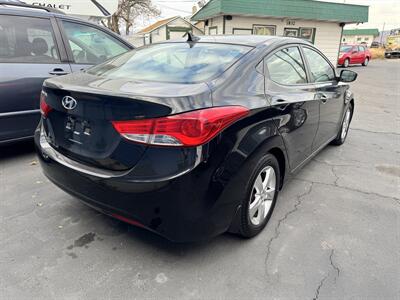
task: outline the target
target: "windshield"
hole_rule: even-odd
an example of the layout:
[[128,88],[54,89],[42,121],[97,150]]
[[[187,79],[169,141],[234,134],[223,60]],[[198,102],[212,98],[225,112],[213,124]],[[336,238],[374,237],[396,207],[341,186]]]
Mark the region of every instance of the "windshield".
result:
[[133,50],[98,66],[89,69],[87,72],[91,74],[109,78],[129,78],[139,80],[180,83],[191,83],[205,81],[222,73],[241,57],[253,48],[239,45],[222,44],[202,43],[191,44],[186,43],[174,43],[158,44]]
[[343,46],[340,48],[340,52],[348,52],[354,47],[352,46]]

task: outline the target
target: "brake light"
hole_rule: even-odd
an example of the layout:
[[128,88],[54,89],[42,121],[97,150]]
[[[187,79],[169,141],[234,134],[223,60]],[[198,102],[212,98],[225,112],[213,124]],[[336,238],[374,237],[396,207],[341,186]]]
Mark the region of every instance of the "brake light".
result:
[[47,94],[46,93],[42,91],[41,93],[40,100],[40,111],[43,117],[46,118],[48,114],[52,109],[52,107],[47,104],[46,101]]
[[197,146],[208,142],[224,129],[239,119],[247,115],[249,111],[247,108],[240,106],[227,106],[204,109],[160,118],[126,121],[114,121],[112,123],[117,132],[127,139],[136,142],[154,145],[171,146]]

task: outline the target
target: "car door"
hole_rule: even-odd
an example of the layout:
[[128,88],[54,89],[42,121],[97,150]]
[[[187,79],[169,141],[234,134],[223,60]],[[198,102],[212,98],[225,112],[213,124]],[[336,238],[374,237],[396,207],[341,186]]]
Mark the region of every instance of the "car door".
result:
[[353,46],[353,47],[350,54],[350,64],[354,64],[358,63],[359,58],[358,57],[359,53],[358,52],[358,48],[357,46]]
[[365,60],[366,52],[366,48],[363,46],[358,46],[359,54],[359,63],[363,63]]
[[317,99],[320,107],[320,115],[318,129],[313,145],[312,151],[315,151],[329,142],[337,135],[344,108],[344,85],[340,85],[336,76],[335,70],[328,60],[320,52],[313,48],[304,46],[302,48],[308,67],[310,80],[315,88],[315,99]]
[[65,54],[65,50],[58,47],[55,28],[50,18],[40,17],[32,17],[16,15],[0,15],[0,141],[19,139],[32,136],[40,118],[39,107],[39,99],[42,85],[44,80],[49,77],[66,74],[71,71],[69,64],[61,62],[60,53]]
[[309,84],[305,64],[300,49],[297,44],[280,48],[265,58],[265,70],[266,74],[265,89],[266,96],[275,111],[277,127],[284,141],[289,161],[290,167],[293,170],[301,165],[311,153],[313,141],[318,128],[319,116],[319,101],[314,98],[314,94],[313,86]]
[[78,21],[58,18],[58,23],[63,35],[63,39],[67,49],[67,53],[70,57],[71,67],[73,72],[78,71],[103,62],[111,58],[131,50],[133,47],[106,31],[94,25]]

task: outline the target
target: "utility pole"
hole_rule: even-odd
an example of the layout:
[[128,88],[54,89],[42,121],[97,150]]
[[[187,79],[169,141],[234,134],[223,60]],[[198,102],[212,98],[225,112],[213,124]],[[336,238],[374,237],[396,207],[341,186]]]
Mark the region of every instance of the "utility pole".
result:
[[383,39],[385,27],[385,23],[384,21],[383,26],[380,39],[380,44],[382,47],[383,43]]

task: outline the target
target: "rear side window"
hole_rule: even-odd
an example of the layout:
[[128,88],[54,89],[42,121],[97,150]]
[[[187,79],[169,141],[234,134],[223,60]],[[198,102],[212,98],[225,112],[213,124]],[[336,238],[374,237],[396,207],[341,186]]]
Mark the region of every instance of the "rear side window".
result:
[[279,51],[275,53],[271,56],[266,59],[266,66],[269,73],[271,79],[279,84],[290,85],[298,84],[307,83],[307,78],[305,69],[303,61],[298,47],[289,47]]
[[330,81],[334,80],[336,76],[334,70],[331,66],[326,59],[317,52],[309,48],[303,48],[304,54],[308,63],[312,78],[311,77],[312,82],[323,82]]
[[51,24],[49,19],[48,19],[14,16],[8,16],[2,15],[0,18],[0,62],[19,63],[56,63],[60,62],[58,53]]
[[128,51],[128,47],[107,33],[93,27],[72,22],[63,21],[63,25],[75,62],[81,64],[97,64],[105,61],[108,59]]
[[366,49],[362,46],[358,46],[358,50],[361,52],[364,52],[365,50]]
[[180,83],[190,83],[206,81],[211,78],[222,73],[242,56],[253,48],[250,47],[237,45],[202,43],[190,44],[185,42],[183,43],[175,43],[155,44],[147,47],[136,49],[99,66],[96,66],[88,70],[88,73],[111,78],[128,78],[140,80],[165,82]]

